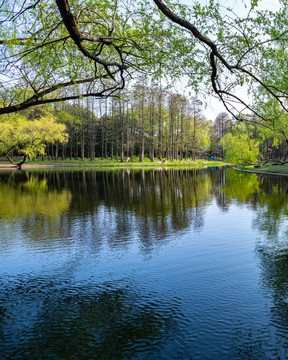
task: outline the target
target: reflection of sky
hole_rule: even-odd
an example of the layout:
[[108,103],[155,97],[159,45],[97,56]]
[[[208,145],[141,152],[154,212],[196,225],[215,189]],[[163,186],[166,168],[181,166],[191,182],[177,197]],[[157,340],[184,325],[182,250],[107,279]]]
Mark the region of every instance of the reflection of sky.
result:
[[[115,239],[111,238],[114,232],[117,214],[113,212],[109,214],[102,206],[95,219],[88,215],[82,219],[75,219],[71,228],[71,238],[61,239],[51,239],[51,247],[45,240],[43,245],[40,238],[36,244],[24,242],[21,236],[15,236],[11,250],[1,251],[0,265],[1,273],[9,274],[7,284],[21,278],[23,287],[39,292],[39,280],[42,285],[42,295],[32,301],[26,293],[20,306],[19,301],[11,314],[12,318],[21,313],[18,318],[23,338],[29,333],[24,323],[35,326],[46,305],[48,313],[53,312],[51,303],[47,306],[47,301],[55,291],[57,306],[62,306],[57,294],[63,290],[63,302],[68,293],[78,292],[78,298],[89,302],[89,288],[106,288],[108,282],[121,289],[129,284],[139,291],[137,304],[148,307],[146,311],[159,309],[160,313],[168,306],[175,329],[166,329],[166,335],[169,339],[164,347],[183,354],[195,354],[195,359],[204,359],[203,350],[209,348],[209,354],[229,354],[235,340],[235,331],[241,331],[243,324],[257,333],[268,320],[269,316],[264,300],[258,290],[259,271],[254,255],[255,235],[251,227],[252,211],[242,206],[232,205],[228,212],[223,213],[214,202],[205,208],[205,225],[200,233],[194,231],[192,226],[185,232],[175,232],[168,236],[165,246],[154,245],[154,250],[148,254],[142,251],[140,241],[141,236],[136,229],[129,239],[118,239],[119,245],[115,245]],[[161,299],[168,299],[163,304]],[[179,343],[174,343],[175,336]],[[47,288],[49,281],[51,289]]]

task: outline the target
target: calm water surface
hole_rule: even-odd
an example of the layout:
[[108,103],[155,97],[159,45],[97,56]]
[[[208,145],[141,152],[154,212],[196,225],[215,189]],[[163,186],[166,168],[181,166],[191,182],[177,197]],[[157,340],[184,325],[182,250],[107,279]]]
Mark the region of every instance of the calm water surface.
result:
[[0,173],[0,359],[102,359],[106,360],[137,359],[218,360],[233,359],[288,359],[288,178],[270,177],[239,173],[231,169],[223,170],[217,168],[198,170],[34,171]]

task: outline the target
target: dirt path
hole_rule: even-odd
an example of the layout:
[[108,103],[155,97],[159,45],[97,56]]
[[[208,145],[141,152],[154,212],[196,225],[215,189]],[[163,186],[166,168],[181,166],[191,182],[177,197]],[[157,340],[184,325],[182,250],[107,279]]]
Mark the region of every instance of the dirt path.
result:
[[17,169],[17,166],[10,163],[3,163],[5,162],[1,163],[0,161],[0,169]]

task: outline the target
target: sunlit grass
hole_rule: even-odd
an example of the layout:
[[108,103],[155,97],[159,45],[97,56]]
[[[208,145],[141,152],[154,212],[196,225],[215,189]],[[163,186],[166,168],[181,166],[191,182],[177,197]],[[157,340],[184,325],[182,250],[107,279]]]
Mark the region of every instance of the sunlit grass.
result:
[[61,159],[55,160],[43,159],[45,160],[37,159],[29,160],[28,163],[34,166],[38,166],[45,165],[61,167],[73,166],[88,167],[98,166],[105,167],[179,167],[177,166],[186,167],[193,167],[216,166],[220,166],[227,165],[227,163],[220,161],[213,161],[202,159],[193,160],[189,159],[180,161],[180,160],[171,161],[169,160],[161,160],[155,159],[152,163],[149,158],[145,158],[143,162],[139,162],[139,157],[135,157],[133,163],[131,160],[127,161],[125,157],[124,162],[121,162],[120,158],[111,160],[111,158],[105,159],[98,158],[94,160],[86,159],[83,160],[79,159],[67,159],[63,160]]

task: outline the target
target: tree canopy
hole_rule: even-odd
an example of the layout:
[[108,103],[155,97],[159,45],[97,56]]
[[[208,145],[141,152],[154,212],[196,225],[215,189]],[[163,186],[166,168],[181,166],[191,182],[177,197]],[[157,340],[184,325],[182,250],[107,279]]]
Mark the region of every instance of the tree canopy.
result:
[[226,134],[221,141],[223,148],[225,145],[226,161],[237,164],[249,165],[257,162],[260,154],[259,149],[259,143],[257,140],[250,138],[243,123],[234,128],[234,134],[230,133]]
[[83,96],[105,97],[114,95],[125,86],[126,81],[133,78],[136,71],[148,72],[156,76],[178,77],[187,76],[193,89],[205,89],[217,95],[230,113],[237,117],[239,113],[248,110],[250,114],[266,119],[240,91],[250,92],[251,96],[256,94],[264,99],[268,96],[273,97],[286,112],[287,88],[285,72],[286,54],[285,46],[287,30],[286,1],[281,2],[281,6],[276,11],[260,8],[258,1],[251,1],[243,17],[235,14],[231,8],[222,6],[211,0],[206,6],[195,1],[190,7],[175,1],[165,2],[161,0],[129,2],[125,0],[97,1],[58,0],[54,1],[28,0],[14,0],[7,2],[2,2],[0,14],[1,82],[1,103],[0,114],[12,112],[38,104],[73,99]]
[[22,114],[17,113],[9,116],[5,115],[0,118],[0,154],[6,156],[11,163],[15,163],[12,158],[13,152],[19,155],[23,155],[23,160],[16,164],[20,167],[25,161],[28,156],[33,157],[39,154],[45,155],[45,142],[54,142],[59,141],[65,143],[67,139],[66,129],[65,125],[57,123],[55,118],[52,113],[46,111],[38,118],[31,120]]

